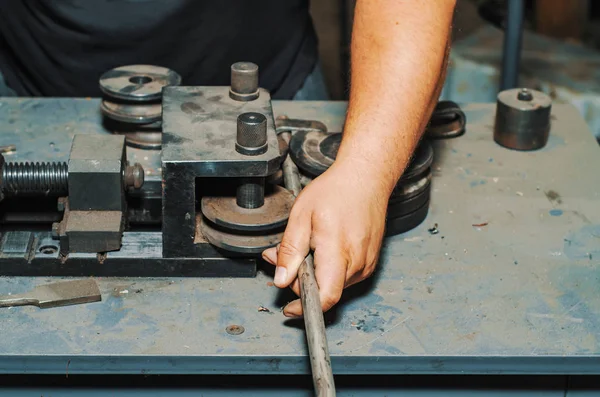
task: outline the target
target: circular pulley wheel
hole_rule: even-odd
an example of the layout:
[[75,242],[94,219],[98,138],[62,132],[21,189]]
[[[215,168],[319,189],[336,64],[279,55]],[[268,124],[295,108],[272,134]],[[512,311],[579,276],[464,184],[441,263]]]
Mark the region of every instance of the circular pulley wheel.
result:
[[426,218],[428,214],[429,210],[429,199],[424,205],[415,211],[411,213],[399,217],[393,218],[387,218],[386,225],[385,236],[388,237],[404,233],[415,228],[421,224]]
[[201,233],[208,242],[213,245],[226,251],[244,254],[259,254],[266,249],[276,246],[282,240],[284,232],[276,232],[269,234],[254,235],[229,233],[219,229],[210,224],[205,218],[202,218],[200,226]]
[[410,198],[400,201],[390,202],[387,209],[387,218],[395,218],[403,216],[411,213],[419,209],[429,201],[430,197],[430,185],[427,185],[427,188],[423,191]]
[[410,180],[423,174],[431,167],[434,159],[434,153],[432,145],[426,140],[422,140],[416,149],[410,162],[405,171],[400,179],[399,183],[402,183],[403,181]]
[[117,121],[135,124],[150,124],[161,120],[162,116],[162,108],[160,103],[156,104],[126,104],[111,102],[104,99],[101,104],[101,112],[107,117]]
[[[341,133],[331,134],[319,131],[298,131],[292,135],[289,145],[289,154],[296,165],[306,174],[312,177],[316,177],[323,173],[333,164],[341,138]],[[325,141],[324,151],[320,145]]]
[[[292,135],[289,146],[289,152],[291,157],[294,162],[302,172],[313,178],[318,176],[324,172],[333,164],[338,152],[342,137],[342,133],[329,133],[318,131],[300,131]],[[410,163],[400,179],[400,181],[409,180],[421,175],[430,167],[433,162],[434,156],[433,148],[427,140],[423,140],[417,148]]]
[[391,204],[400,201],[404,201],[417,195],[425,191],[429,188],[431,181],[431,174],[429,171],[425,176],[419,179],[409,182],[411,183],[397,184],[390,197],[389,202]]
[[249,209],[243,208],[237,205],[235,196],[203,197],[201,201],[202,214],[209,220],[219,227],[235,231],[245,231],[254,232],[277,229],[283,226],[287,223],[291,209],[295,199],[292,193],[286,189],[280,186],[273,186],[273,192],[264,196],[264,202],[263,206],[253,209]]
[[112,133],[116,135],[121,135],[125,136],[126,144],[131,147],[141,149],[152,150],[156,150],[161,149],[162,145],[162,132],[127,132],[123,133],[117,132]]
[[162,67],[150,65],[129,65],[127,66],[118,67],[104,73],[100,79],[100,88],[103,93],[110,97],[128,101],[141,102],[155,101],[161,99],[162,95],[162,89],[167,86],[178,86],[181,82],[181,78],[179,74],[170,69]]

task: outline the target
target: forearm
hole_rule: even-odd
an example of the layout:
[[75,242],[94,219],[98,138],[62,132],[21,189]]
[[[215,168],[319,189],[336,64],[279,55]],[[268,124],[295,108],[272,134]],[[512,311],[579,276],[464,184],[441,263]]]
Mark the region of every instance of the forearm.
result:
[[366,179],[376,178],[381,188],[389,193],[405,169],[437,102],[445,75],[452,17],[455,0],[422,1],[394,0],[357,0],[351,50],[351,77],[350,98],[343,139],[336,160],[338,164],[352,164],[353,169],[366,175]]

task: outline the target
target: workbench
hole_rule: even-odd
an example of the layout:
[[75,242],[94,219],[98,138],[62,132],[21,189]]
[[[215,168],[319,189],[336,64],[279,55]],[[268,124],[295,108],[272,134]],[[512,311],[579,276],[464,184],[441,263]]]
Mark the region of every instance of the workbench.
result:
[[[435,142],[431,205],[427,220],[414,230],[385,240],[378,270],[370,279],[345,291],[343,300],[325,316],[334,372],[338,375],[451,374],[494,375],[600,375],[600,148],[576,109],[568,105],[553,105],[552,131],[546,148],[532,152],[516,152],[501,147],[492,140],[494,104],[464,104],[468,129],[462,137]],[[272,268],[265,263],[255,278],[201,278],[128,279],[98,278],[103,302],[44,310],[33,307],[0,309],[0,374],[52,374],[75,381],[78,375],[183,375],[306,375],[310,372],[302,321],[285,319],[279,309],[295,296],[272,285]],[[99,99],[46,98],[0,98],[0,145],[16,144],[18,150],[5,156],[8,161],[66,161],[74,133],[109,134],[102,126]],[[275,115],[323,121],[331,131],[341,131],[346,107],[345,102],[304,102],[274,101]],[[147,180],[160,179],[159,152],[128,148],[128,158],[143,164]],[[31,277],[0,278],[0,294],[24,292],[51,279]],[[237,336],[226,333],[227,326],[241,325],[246,330]],[[557,390],[565,387],[560,379]]]

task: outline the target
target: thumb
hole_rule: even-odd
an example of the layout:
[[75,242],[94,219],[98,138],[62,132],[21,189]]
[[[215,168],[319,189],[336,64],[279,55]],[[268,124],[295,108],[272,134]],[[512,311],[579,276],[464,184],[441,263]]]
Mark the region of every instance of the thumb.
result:
[[310,249],[310,242],[312,227],[310,211],[295,211],[292,209],[288,223],[281,242],[277,249],[277,265],[275,273],[274,283],[278,288],[283,288],[288,286],[296,279],[299,267],[302,262],[308,254]]

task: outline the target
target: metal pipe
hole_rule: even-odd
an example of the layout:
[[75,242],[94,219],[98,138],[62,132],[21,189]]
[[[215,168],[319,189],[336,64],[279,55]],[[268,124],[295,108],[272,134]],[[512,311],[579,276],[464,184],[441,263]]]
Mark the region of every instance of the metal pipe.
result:
[[508,0],[507,19],[505,30],[502,65],[501,91],[517,87],[518,86],[519,68],[521,54],[522,36],[524,13],[524,4],[523,0]]
[[[318,397],[331,397],[336,395],[335,386],[332,370],[323,315],[318,288],[315,275],[313,255],[309,254],[299,268],[298,277],[300,282],[301,298],[303,313],[314,387]],[[302,189],[298,169],[289,156],[285,160],[282,167],[285,187],[297,197]],[[290,132],[283,132],[282,137],[289,145]]]

